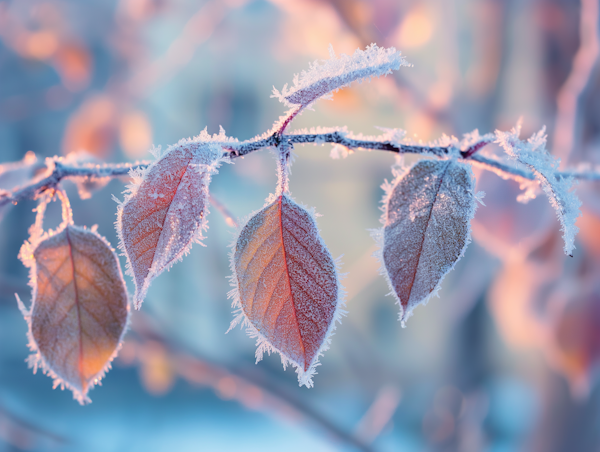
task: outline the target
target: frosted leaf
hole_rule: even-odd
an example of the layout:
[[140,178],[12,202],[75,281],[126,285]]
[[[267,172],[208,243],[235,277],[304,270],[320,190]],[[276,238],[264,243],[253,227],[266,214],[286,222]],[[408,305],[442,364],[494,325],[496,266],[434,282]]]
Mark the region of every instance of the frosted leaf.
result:
[[264,352],[280,352],[284,368],[289,362],[296,367],[300,385],[313,386],[312,377],[319,363],[319,356],[329,347],[330,337],[343,312],[342,291],[335,262],[321,239],[313,216],[297,204],[287,195],[283,194],[269,199],[265,207],[253,216],[242,228],[234,244],[231,256],[232,284],[235,288],[229,295],[234,298],[234,307],[239,308],[231,327],[242,321],[248,328],[249,336],[257,338],[257,362],[261,359]]
[[128,260],[128,273],[133,277],[136,287],[133,304],[139,309],[152,280],[188,253],[193,243],[202,240],[201,232],[207,228],[207,219],[209,199],[208,187],[212,176],[222,161],[222,148],[218,141],[201,141],[211,137],[201,135],[194,140],[183,140],[159,154],[159,159],[146,169],[131,172],[133,181],[126,192],[125,200],[118,207],[116,224],[120,239],[119,248],[123,250]]
[[395,48],[382,48],[372,44],[363,51],[358,49],[350,56],[343,54],[337,58],[331,45],[329,49],[330,56],[329,60],[316,61],[310,65],[310,69],[294,76],[294,84],[290,89],[286,84],[280,93],[274,87],[272,97],[276,97],[288,107],[299,106],[306,108],[319,98],[330,98],[332,93],[344,87],[348,86],[355,81],[359,81],[376,76],[386,75],[403,66],[410,66]]
[[401,308],[400,319],[404,324],[416,306],[427,301],[432,295],[437,294],[442,280],[463,255],[470,240],[470,222],[476,210],[476,199],[474,193],[474,180],[469,166],[450,160],[421,160],[396,178],[392,185],[388,184],[384,201],[383,228],[374,232],[375,239],[380,243],[379,258],[382,263],[382,273],[386,278]]
[[580,209],[581,203],[573,191],[573,177],[557,176],[560,161],[552,157],[546,149],[546,140],[545,127],[526,141],[521,141],[519,137],[521,125],[519,124],[509,132],[496,131],[497,142],[512,159],[525,166],[533,172],[556,212],[563,232],[565,254],[571,255],[575,247],[574,240],[579,228],[575,225],[577,219],[581,214]]
[[26,242],[21,250],[20,257],[24,264],[30,268],[30,277],[33,290],[31,308],[27,311],[19,300],[21,309],[29,325],[29,347],[35,353],[28,359],[35,372],[39,367],[54,379],[54,386],[65,386],[73,392],[75,399],[82,403],[91,402],[86,393],[104,376],[119,348],[127,325],[129,310],[127,293],[117,256],[105,239],[94,231],[64,223],[56,232],[31,237],[32,242]]

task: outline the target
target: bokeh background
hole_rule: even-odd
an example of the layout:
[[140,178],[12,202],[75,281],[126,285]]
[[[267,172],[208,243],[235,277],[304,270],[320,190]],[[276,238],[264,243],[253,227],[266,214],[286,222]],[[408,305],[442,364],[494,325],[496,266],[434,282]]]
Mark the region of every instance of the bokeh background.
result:
[[[16,256],[34,218],[32,201],[5,209],[0,227],[0,451],[355,451],[600,451],[600,394],[594,373],[600,357],[600,187],[585,181],[576,188],[584,204],[575,256],[564,258],[557,220],[543,195],[526,205],[516,203],[519,185],[479,172],[479,189],[488,193],[473,222],[474,241],[435,299],[417,309],[404,330],[397,320],[398,310],[371,254],[376,250],[367,230],[379,227],[381,184],[391,177],[392,154],[362,151],[340,160],[330,159],[330,145],[297,147],[290,188],[296,199],[320,212],[319,226],[333,256],[343,255],[348,313],[322,361],[313,389],[299,388],[292,369],[283,372],[279,358],[273,355],[254,365],[254,344],[239,327],[225,335],[231,318],[228,255],[234,221],[261,207],[276,182],[274,157],[266,149],[222,168],[210,191],[232,218],[213,208],[205,247],[195,246],[188,257],[154,281],[142,310],[135,313],[121,353],[101,385],[91,392],[92,405],[79,406],[68,391],[52,390],[52,380],[27,368],[26,326],[13,294],[30,303],[27,272]],[[414,67],[344,90],[299,117],[291,128],[347,125],[354,133],[377,134],[376,126],[407,129],[409,136],[428,141],[444,133],[458,136],[477,128],[483,133],[512,127],[522,115],[525,136],[547,125],[550,149],[566,164],[600,163],[600,87],[598,70],[598,0],[88,0],[0,0],[0,186],[6,190],[23,183],[50,156],[116,162],[149,159],[152,144],[166,146],[203,129],[216,134],[220,125],[241,141],[265,132],[285,109],[269,95],[316,59],[327,58],[330,43],[338,55],[372,43],[399,48]],[[87,186],[92,198],[81,200],[76,185],[65,182],[77,224],[94,226],[116,247],[114,194],[119,198],[127,180],[114,180],[107,184]],[[50,205],[45,228],[59,224],[59,207]]]

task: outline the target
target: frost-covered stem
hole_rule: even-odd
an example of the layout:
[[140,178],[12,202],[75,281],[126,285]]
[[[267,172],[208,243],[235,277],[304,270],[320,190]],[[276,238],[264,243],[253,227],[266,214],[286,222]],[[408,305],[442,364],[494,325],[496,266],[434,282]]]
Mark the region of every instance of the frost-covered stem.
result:
[[303,110],[303,106],[300,106],[290,111],[289,115],[283,119],[280,124],[276,127],[275,134],[283,135],[288,126],[297,115]]
[[574,58],[571,72],[557,95],[557,111],[553,141],[553,152],[556,158],[561,158],[562,166],[566,165],[567,161],[576,141],[576,125],[579,101],[585,89],[593,79],[592,75],[600,54],[600,40],[598,24],[599,18],[599,0],[581,0],[580,23],[580,46]]
[[278,164],[277,168],[278,174],[278,194],[284,194],[289,192],[289,168],[291,155],[291,151],[293,148],[289,141],[285,140],[279,144],[277,148],[278,156]]
[[[504,179],[511,179],[518,182],[531,181],[535,180],[535,175],[531,172],[527,170],[515,167],[497,160],[484,157],[480,155],[476,155],[464,160],[469,162],[474,166],[493,172]],[[600,174],[597,175],[600,179]]]
[[[345,134],[337,131],[332,133],[298,134],[292,134],[280,136],[273,135],[260,140],[235,143],[229,143],[226,149],[232,151],[229,155],[232,159],[245,156],[264,147],[276,146],[285,138],[289,144],[306,144],[315,143],[320,144],[329,143],[340,144],[350,149],[380,150],[402,154],[405,153],[433,155],[439,157],[447,157],[454,152],[453,146],[429,146],[410,144],[398,144],[387,141],[348,139]],[[472,146],[460,152],[464,161],[487,170],[494,172],[506,179],[512,179],[517,181],[530,180],[535,180],[535,175],[531,172],[494,159],[484,157],[476,153],[492,141],[479,141]],[[600,170],[586,169],[579,171],[570,170],[556,173],[557,178],[568,176],[583,180],[600,180]]]
[[67,195],[62,187],[57,187],[56,194],[59,199],[61,203],[62,211],[62,220],[65,225],[69,225],[73,224],[73,218],[72,209],[70,205],[70,202]]
[[[347,138],[346,133],[336,131],[328,133],[290,134],[282,135],[275,133],[265,138],[240,142],[223,142],[224,156],[233,159],[246,156],[253,152],[270,147],[281,147],[283,142],[288,146],[295,144],[321,144],[328,143],[339,144],[350,149],[378,150],[399,153],[421,154],[443,158],[451,155],[457,150],[452,146],[430,146],[411,144],[401,144],[385,141]],[[126,177],[132,169],[141,169],[149,165],[148,161],[129,163],[93,165],[89,164],[78,166],[64,164],[60,158],[47,159],[47,173],[40,178],[35,178],[29,183],[10,192],[0,192],[0,207],[9,203],[15,204],[26,199],[36,199],[45,192],[56,188],[63,179],[82,178],[96,179],[120,177]],[[535,175],[531,172],[494,159],[486,158],[476,153],[490,142],[479,141],[472,146],[460,152],[463,161],[493,172],[504,178],[518,181],[535,180]],[[557,178],[570,177],[581,180],[592,181],[600,181],[600,169],[595,167],[578,170],[569,170],[555,173]]]
[[57,185],[64,179],[75,178],[88,178],[92,179],[120,177],[128,175],[131,169],[142,168],[149,165],[151,162],[142,162],[118,164],[89,165],[75,166],[65,165],[60,159],[47,159],[48,172],[40,179],[35,179],[27,185],[21,187],[12,192],[4,193],[0,194],[0,207],[9,203],[15,204],[26,199],[36,199],[41,195],[48,190],[56,189]]
[[331,133],[313,134],[297,134],[279,135],[275,134],[267,138],[255,141],[251,141],[236,143],[229,143],[226,148],[232,151],[231,158],[242,157],[262,148],[272,146],[277,146],[281,141],[285,139],[291,144],[324,143],[331,143],[340,144],[349,148],[354,149],[363,148],[361,149],[381,150],[399,153],[432,154],[439,156],[447,156],[452,150],[448,147],[434,147],[415,145],[397,145],[389,142],[370,140],[362,140],[347,138],[344,133],[336,132]]

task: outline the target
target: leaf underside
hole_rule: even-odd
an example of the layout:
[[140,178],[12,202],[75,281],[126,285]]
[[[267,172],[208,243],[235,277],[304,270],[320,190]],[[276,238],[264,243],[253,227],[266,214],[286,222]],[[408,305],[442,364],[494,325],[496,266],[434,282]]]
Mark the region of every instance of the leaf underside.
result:
[[201,230],[206,223],[204,218],[207,212],[208,194],[208,186],[211,176],[211,171],[207,170],[206,157],[202,152],[191,146],[181,146],[174,149],[159,160],[148,171],[136,192],[126,200],[119,210],[117,223],[121,238],[121,247],[125,252],[129,261],[129,271],[133,276],[136,287],[134,303],[139,308],[153,279],[180,259],[188,252],[193,242],[199,240]]
[[383,234],[383,262],[390,284],[402,307],[401,320],[406,320],[414,307],[427,300],[438,287],[444,277],[461,257],[470,239],[470,223],[475,211],[474,183],[469,167],[451,160],[443,161],[423,160],[418,162],[397,181],[389,194],[385,212]]
[[94,232],[67,224],[62,230],[40,242],[33,253],[35,278],[36,282],[31,312],[30,335],[46,369],[69,387],[80,402],[87,401],[87,392],[103,374],[118,347],[127,324],[128,312],[128,298],[117,257],[108,244]]
[[233,264],[239,292],[239,300],[246,318],[262,337],[275,349],[297,366],[299,373],[308,372],[316,362],[335,320],[338,303],[338,283],[335,264],[329,252],[320,239],[316,225],[309,213],[285,195],[281,195],[251,218],[243,228],[236,243],[233,258]]

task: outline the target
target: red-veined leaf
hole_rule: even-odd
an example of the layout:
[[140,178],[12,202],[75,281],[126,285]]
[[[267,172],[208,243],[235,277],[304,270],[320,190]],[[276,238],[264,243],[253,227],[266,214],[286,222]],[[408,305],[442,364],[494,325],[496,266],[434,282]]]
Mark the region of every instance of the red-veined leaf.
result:
[[208,188],[212,174],[216,173],[223,152],[221,146],[214,142],[187,140],[172,146],[149,167],[142,171],[132,174],[134,181],[123,203],[119,205],[117,213],[117,228],[120,238],[119,248],[123,250],[128,260],[128,272],[133,277],[136,287],[133,304],[139,309],[152,280],[188,253],[193,243],[202,240],[202,231],[206,229],[209,199]]
[[384,202],[383,229],[376,231],[376,239],[381,242],[380,258],[383,264],[382,272],[385,276],[401,307],[400,318],[403,324],[417,305],[425,302],[438,291],[441,281],[462,256],[470,240],[470,222],[474,215],[476,204],[474,192],[474,181],[470,167],[452,160],[422,160],[400,175],[392,186],[388,187]]
[[230,295],[234,297],[234,306],[240,308],[238,317],[232,322],[232,327],[242,320],[249,328],[248,333],[257,339],[257,361],[261,359],[264,352],[280,352],[284,366],[290,362],[296,367],[300,383],[310,387],[320,354],[328,348],[330,335],[342,314],[341,289],[335,263],[320,237],[313,217],[284,193],[275,197],[246,223],[234,244],[231,264],[235,288]]
[[38,366],[55,379],[55,387],[62,384],[73,391],[74,397],[81,403],[90,402],[87,393],[103,377],[118,349],[127,324],[129,310],[127,293],[117,256],[107,242],[94,231],[81,228],[67,223],[54,233],[44,235],[37,241],[25,243],[20,256],[23,261],[31,270],[31,282],[33,289],[31,310],[26,310],[21,303],[21,308],[29,324],[29,345],[34,353],[29,361],[36,371]]

